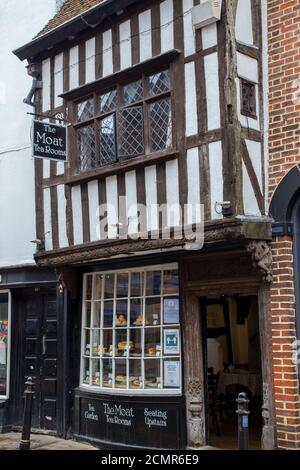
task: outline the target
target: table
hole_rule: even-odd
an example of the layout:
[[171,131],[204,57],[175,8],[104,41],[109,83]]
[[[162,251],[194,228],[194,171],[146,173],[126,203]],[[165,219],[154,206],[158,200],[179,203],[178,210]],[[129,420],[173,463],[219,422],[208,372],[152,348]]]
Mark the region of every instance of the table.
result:
[[235,371],[225,371],[220,373],[219,376],[217,390],[217,394],[226,394],[226,386],[234,384],[239,384],[244,386],[248,388],[252,395],[262,395],[262,388],[261,377],[260,373],[257,371],[233,370]]

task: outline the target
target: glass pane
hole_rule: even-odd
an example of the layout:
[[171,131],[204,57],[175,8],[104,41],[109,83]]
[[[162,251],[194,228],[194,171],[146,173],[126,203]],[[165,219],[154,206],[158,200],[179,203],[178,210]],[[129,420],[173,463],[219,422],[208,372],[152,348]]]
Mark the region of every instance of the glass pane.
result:
[[90,328],[91,326],[91,302],[85,302],[86,313],[85,316],[85,327]]
[[160,295],[161,291],[161,271],[150,271],[146,272],[146,294],[147,296],[156,295]]
[[116,341],[115,340],[116,348],[116,356],[127,356],[127,351],[128,347],[127,342],[127,330],[123,329],[119,329],[115,331],[115,335]]
[[94,302],[94,306],[93,321],[93,328],[100,328],[101,326],[101,302]]
[[129,345],[131,345],[130,350],[130,356],[132,357],[136,357],[141,356],[142,352],[142,330],[137,328],[134,328],[130,330],[130,341]]
[[90,381],[90,376],[89,363],[89,359],[85,358],[83,360],[83,383],[89,385]]
[[163,384],[164,388],[180,388],[181,378],[180,363],[180,359],[178,358],[172,358],[171,360],[167,359],[163,361],[163,376],[164,374]]
[[149,105],[150,133],[150,147],[152,152],[163,150],[171,146],[172,144],[172,121],[170,99],[166,98],[155,102]]
[[8,294],[2,293],[0,296],[0,396],[6,395],[7,389],[7,380],[8,344]]
[[96,275],[95,280],[95,287],[94,296],[94,300],[101,300],[102,296],[102,287],[103,275]]
[[127,325],[127,319],[128,301],[126,300],[120,300],[116,301],[116,316],[115,323],[116,327],[123,327]]
[[113,331],[109,329],[110,330],[103,330],[103,342],[102,355],[105,356],[113,356]]
[[145,356],[154,357],[158,356],[157,357],[161,355],[161,337],[160,328],[146,328],[145,331],[145,350],[144,352]]
[[98,359],[93,359],[92,362],[92,385],[96,386],[100,386],[100,360]]
[[104,302],[103,311],[103,327],[112,327],[113,325],[113,301],[106,301]]
[[129,388],[134,389],[139,389],[143,387],[142,381],[141,362],[142,361],[134,359],[136,360],[130,360],[129,363]]
[[100,112],[102,113],[111,111],[115,109],[116,108],[117,100],[117,94],[116,90],[112,90],[104,94],[100,95],[99,100]]
[[93,124],[88,126],[77,129],[76,136],[77,134],[77,153],[78,169],[81,171],[86,171],[95,168],[96,163],[95,148],[95,129]]
[[142,305],[142,299],[132,299],[130,302],[130,324],[133,326],[142,326],[143,322]]
[[109,273],[111,274],[105,274],[105,282],[104,293],[104,297],[105,299],[114,297],[114,278],[115,278],[114,274]]
[[81,102],[77,104],[76,112],[76,116],[77,122],[81,122],[89,119],[93,117],[94,113],[94,103],[93,98],[88,98],[90,99]]
[[156,359],[146,359],[145,362],[145,388],[150,388],[154,389],[161,388],[160,366],[160,360]]
[[139,297],[143,295],[143,285],[144,273],[142,272],[131,272],[131,297]]
[[128,273],[126,272],[121,272],[117,274],[117,290],[116,297],[120,298],[129,296],[128,295]]
[[118,388],[127,388],[126,373],[126,360],[120,359],[122,360],[116,360],[115,363],[115,387]]
[[145,302],[145,324],[148,325],[159,325],[161,322],[161,299],[159,298],[147,298]]
[[112,370],[112,359],[104,359],[102,360],[103,374],[103,387],[106,387],[111,388],[112,386],[113,373]]
[[163,274],[164,278],[163,285],[163,293],[166,294],[178,294],[179,290],[179,277],[178,270],[165,270]]
[[143,107],[135,107],[133,108],[128,108],[121,110],[118,114],[118,152],[120,157],[130,157],[140,155],[144,153],[144,136],[143,113]]
[[92,333],[92,355],[93,357],[101,355],[100,354],[101,349],[100,338],[100,330],[93,330]]
[[99,121],[99,127],[100,149],[100,161],[101,165],[106,165],[112,163],[116,161],[116,147],[115,124],[115,118],[114,114],[110,115]]
[[90,332],[90,330],[84,330],[84,347],[83,351],[84,355],[89,356],[90,356],[91,350]]
[[164,92],[169,90],[170,88],[170,77],[169,72],[170,71],[167,70],[160,72],[149,77],[149,87],[150,95],[152,96],[157,95]]
[[87,277],[86,275],[86,286],[85,299],[87,300],[91,300],[92,298],[92,283],[93,279],[92,275],[88,275]]
[[125,105],[129,105],[138,101],[142,99],[143,97],[143,85],[141,80],[134,82],[124,86],[123,91],[123,95],[124,103]]

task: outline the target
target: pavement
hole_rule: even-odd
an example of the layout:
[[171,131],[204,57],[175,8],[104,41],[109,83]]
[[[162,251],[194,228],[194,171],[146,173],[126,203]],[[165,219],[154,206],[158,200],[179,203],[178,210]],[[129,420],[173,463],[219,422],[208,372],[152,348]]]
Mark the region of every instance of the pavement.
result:
[[[86,450],[98,450],[87,443],[81,443],[70,440],[66,440],[45,434],[31,434],[30,443],[31,443],[30,448],[32,450]],[[21,438],[21,433],[13,432],[5,434],[0,434],[0,450],[18,450]]]

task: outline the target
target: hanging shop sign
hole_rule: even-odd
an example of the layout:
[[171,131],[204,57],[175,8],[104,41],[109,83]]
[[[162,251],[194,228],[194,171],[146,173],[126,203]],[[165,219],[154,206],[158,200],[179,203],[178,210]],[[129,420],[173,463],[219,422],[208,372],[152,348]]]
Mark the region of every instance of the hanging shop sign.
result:
[[67,161],[67,127],[62,125],[58,125],[41,121],[33,120],[33,156],[38,158],[42,158],[51,159],[57,161],[63,162]]

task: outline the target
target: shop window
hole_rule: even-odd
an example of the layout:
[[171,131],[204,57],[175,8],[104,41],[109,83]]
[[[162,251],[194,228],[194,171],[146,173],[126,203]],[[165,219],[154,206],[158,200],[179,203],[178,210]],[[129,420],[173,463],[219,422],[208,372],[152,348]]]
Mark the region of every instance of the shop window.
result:
[[0,398],[7,398],[9,394],[9,374],[10,352],[10,296],[9,292],[0,292]]
[[178,271],[176,266],[160,266],[160,267],[137,269],[123,271],[86,274],[84,278],[82,336],[81,385],[95,390],[128,391],[136,393],[143,392],[172,394],[181,393],[181,361],[179,303],[179,288]]
[[160,152],[172,147],[172,138],[171,81],[169,70],[164,70],[150,76],[143,75],[139,80],[123,85],[118,85],[114,88],[103,93],[94,95],[75,104],[75,113],[76,121],[74,125],[76,132],[77,164],[79,171],[91,170],[96,167],[115,163],[120,160],[128,159],[149,153]]

